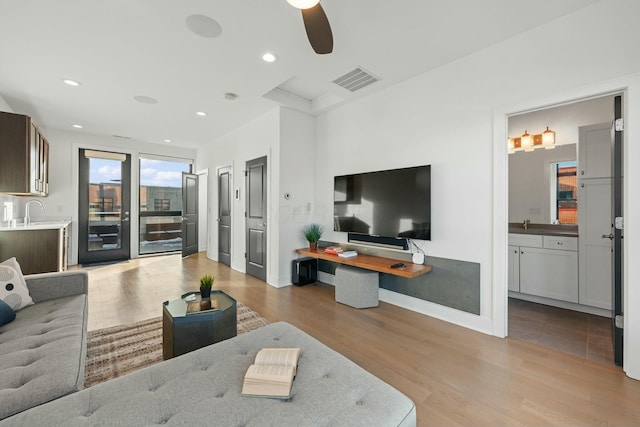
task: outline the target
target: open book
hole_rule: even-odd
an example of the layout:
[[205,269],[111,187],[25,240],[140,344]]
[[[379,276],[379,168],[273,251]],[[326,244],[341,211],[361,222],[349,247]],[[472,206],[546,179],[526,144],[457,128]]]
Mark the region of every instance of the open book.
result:
[[246,396],[280,398],[289,398],[293,381],[296,374],[297,365],[301,350],[298,348],[264,348],[257,353],[254,364],[249,367],[245,375],[241,394]]

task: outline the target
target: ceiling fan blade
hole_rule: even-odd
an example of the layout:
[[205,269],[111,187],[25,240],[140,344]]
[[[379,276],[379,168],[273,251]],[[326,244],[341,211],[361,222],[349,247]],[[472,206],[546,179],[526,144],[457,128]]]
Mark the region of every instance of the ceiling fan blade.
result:
[[319,54],[328,54],[332,52],[333,48],[333,40],[332,31],[327,17],[319,2],[318,4],[308,9],[301,9],[307,35],[310,43],[315,52]]

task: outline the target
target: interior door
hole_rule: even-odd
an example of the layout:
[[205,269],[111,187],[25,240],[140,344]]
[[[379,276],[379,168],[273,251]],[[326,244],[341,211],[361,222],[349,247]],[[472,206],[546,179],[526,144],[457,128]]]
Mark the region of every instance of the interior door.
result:
[[131,158],[129,154],[80,149],[79,156],[79,225],[78,260],[80,264],[86,264],[126,260],[130,258],[130,220]]
[[198,252],[198,175],[184,172],[183,171],[182,176],[183,219],[182,224],[182,256],[185,257]]
[[267,237],[267,156],[246,162],[246,210],[245,214],[246,220],[246,273],[266,281]]
[[231,191],[231,167],[225,167],[218,170],[218,257],[218,261],[226,265],[230,265],[231,257],[231,202],[232,198]]
[[622,322],[623,310],[623,285],[622,271],[623,263],[623,248],[622,244],[623,232],[623,221],[622,212],[623,202],[622,198],[623,164],[622,141],[624,126],[622,115],[622,97],[617,95],[614,99],[614,134],[612,146],[612,162],[613,174],[612,197],[612,217],[614,221],[612,225],[612,271],[613,289],[612,296],[613,302],[612,319],[614,354],[614,360],[617,365],[623,365],[623,326]]

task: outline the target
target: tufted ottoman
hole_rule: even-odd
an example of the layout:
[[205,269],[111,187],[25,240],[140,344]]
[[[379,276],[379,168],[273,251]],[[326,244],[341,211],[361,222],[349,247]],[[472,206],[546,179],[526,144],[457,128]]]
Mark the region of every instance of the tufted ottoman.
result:
[[35,304],[19,310],[13,322],[0,327],[0,419],[32,407],[58,398],[83,388],[86,351],[87,319],[87,299],[88,277],[85,271],[35,274],[25,276],[27,286]]
[[[284,322],[278,322],[95,386],[0,421],[0,426],[86,426],[90,425],[133,426],[165,424],[175,426],[219,425],[228,426],[416,426],[416,414],[413,402],[398,391],[302,331]],[[301,347],[302,353],[290,400],[242,397],[240,393],[244,373],[262,347]]]

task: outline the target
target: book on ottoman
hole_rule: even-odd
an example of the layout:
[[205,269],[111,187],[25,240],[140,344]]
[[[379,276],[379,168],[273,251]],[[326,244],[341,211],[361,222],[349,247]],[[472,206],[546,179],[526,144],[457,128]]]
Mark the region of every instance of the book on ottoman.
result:
[[300,348],[264,348],[257,353],[254,364],[249,367],[245,375],[241,394],[245,396],[279,398],[285,399],[290,397],[292,384],[296,374],[298,360],[301,352]]

